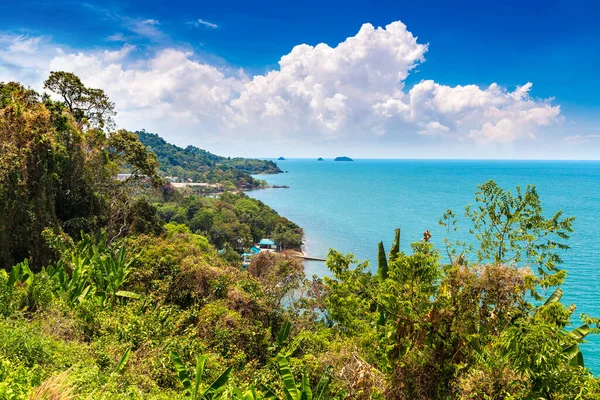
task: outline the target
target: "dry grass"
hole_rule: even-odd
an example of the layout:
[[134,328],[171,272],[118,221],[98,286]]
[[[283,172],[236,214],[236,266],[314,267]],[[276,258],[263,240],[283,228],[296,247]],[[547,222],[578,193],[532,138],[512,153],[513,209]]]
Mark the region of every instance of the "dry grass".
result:
[[345,389],[348,393],[348,399],[357,400],[366,400],[380,397],[387,390],[385,376],[373,366],[359,356],[357,349],[350,346],[329,351],[319,358],[323,365],[332,365],[334,368],[334,373],[337,379],[344,385]]
[[75,399],[74,390],[70,385],[68,381],[69,375],[69,370],[67,370],[46,380],[35,390],[30,394],[29,400],[70,400]]

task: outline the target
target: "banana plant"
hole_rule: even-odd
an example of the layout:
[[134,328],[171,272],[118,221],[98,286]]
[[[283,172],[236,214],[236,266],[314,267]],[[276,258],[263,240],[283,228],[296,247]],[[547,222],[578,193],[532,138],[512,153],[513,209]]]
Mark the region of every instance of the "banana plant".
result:
[[392,246],[390,250],[389,259],[390,262],[394,261],[398,256],[400,252],[400,241],[401,231],[398,227],[395,231],[395,239]]
[[281,378],[284,384],[284,392],[286,400],[312,400],[313,395],[309,384],[309,380],[306,374],[302,374],[300,383],[297,383],[295,379],[286,356],[279,354],[277,358]]
[[[400,230],[398,227],[395,231],[395,239],[390,250],[389,256],[386,255],[383,242],[379,242],[378,249],[378,266],[377,273],[379,282],[382,283],[389,277],[389,265],[398,258],[400,250]],[[378,305],[379,317],[377,324],[380,325],[385,325],[387,318],[386,312],[381,305]]]
[[89,298],[94,298],[101,307],[112,307],[119,298],[137,299],[141,297],[137,293],[119,290],[127,281],[128,277],[137,261],[135,257],[127,258],[126,248],[122,247],[115,252],[107,246],[105,232],[99,232],[95,237],[82,233],[82,239],[71,253],[68,268],[63,261],[59,261],[55,266],[48,267],[46,271],[56,285],[55,289],[67,302],[70,306],[74,306]]
[[289,337],[291,330],[291,323],[287,320],[282,326],[272,346],[269,347],[269,351],[271,351],[271,354],[278,354],[282,349],[284,345]]
[[379,242],[378,249],[378,268],[377,272],[380,283],[381,282],[388,278],[388,269],[389,271],[388,261],[385,252],[383,242]]
[[200,354],[197,358],[193,386],[186,366],[177,352],[171,351],[170,356],[179,380],[182,384],[187,394],[191,396],[192,400],[202,399],[211,400],[220,398],[221,393],[224,391],[229,380],[232,369],[231,365],[205,390],[200,393],[200,386],[207,357]]
[[[580,350],[579,345],[583,340],[591,331],[590,325],[585,324],[568,332],[568,335],[576,341],[572,345],[568,345],[563,348],[562,352],[565,356],[571,365],[584,367],[584,361],[582,352]],[[557,288],[549,297],[541,307],[546,306],[559,302],[563,295],[563,289]],[[573,312],[575,308],[569,307],[568,309]]]
[[281,354],[277,357],[280,375],[284,384],[284,394],[286,400],[326,400],[333,399],[340,400],[345,398],[346,394],[343,392],[333,397],[329,397],[329,386],[332,376],[333,370],[333,366],[327,366],[323,374],[322,374],[316,387],[313,392],[310,386],[310,380],[304,372],[301,376],[300,382],[296,382],[294,376],[290,367],[288,358],[285,355]]
[[34,275],[29,266],[28,261],[26,258],[24,261],[13,266],[10,273],[8,273],[4,270],[0,270],[0,272],[7,280],[7,286],[12,289],[16,284],[21,283],[26,285],[30,285],[33,281]]
[[133,258],[129,260],[126,259],[126,250],[122,246],[114,255],[109,251],[103,251],[98,246],[92,245],[92,254],[91,261],[93,266],[92,271],[92,279],[96,287],[96,296],[99,303],[103,306],[113,306],[118,297],[136,298],[138,296],[134,293],[119,290],[121,286],[127,282],[128,277],[132,270],[134,265],[137,260]]
[[395,231],[395,237],[394,241],[390,250],[389,256],[386,256],[384,247],[383,242],[379,242],[378,247],[378,267],[377,274],[380,282],[382,282],[388,278],[389,272],[389,264],[397,259],[400,252],[400,230],[398,227]]
[[64,264],[60,261],[54,266],[50,266],[45,270],[50,278],[54,281],[55,285],[54,291],[67,302],[69,306],[73,307],[85,300],[90,293],[92,288],[89,275],[89,263],[84,259],[76,259],[77,262],[74,265],[70,275],[66,271]]

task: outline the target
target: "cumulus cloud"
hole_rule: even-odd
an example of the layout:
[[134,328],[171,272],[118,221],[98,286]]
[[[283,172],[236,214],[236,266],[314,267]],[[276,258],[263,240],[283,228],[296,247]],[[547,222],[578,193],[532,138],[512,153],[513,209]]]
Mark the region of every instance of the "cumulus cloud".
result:
[[[87,85],[103,88],[116,103],[119,111],[118,122],[129,129],[145,127],[167,135],[174,130],[198,144],[205,140],[235,140],[239,143],[271,142],[292,144],[300,140],[315,144],[328,140],[368,141],[372,138],[391,138],[400,139],[440,137],[464,141],[507,144],[519,140],[532,140],[541,127],[553,124],[561,119],[560,106],[553,105],[550,99],[536,99],[531,96],[532,83],[528,83],[511,90],[494,83],[486,87],[474,85],[448,86],[424,79],[409,89],[405,86],[406,77],[424,60],[429,45],[420,43],[404,24],[398,21],[381,28],[365,23],[357,34],[334,46],[322,43],[314,46],[299,44],[279,60],[279,69],[250,77],[243,70],[211,65],[197,60],[192,52],[171,48],[163,48],[147,58],[131,57],[137,48],[127,44],[116,50],[77,51],[59,50],[57,46],[42,39],[0,36],[0,80],[11,72],[25,70],[37,77],[31,82],[35,86],[52,70],[67,70],[78,74]],[[138,20],[130,26],[141,34],[160,34],[156,20]],[[209,27],[215,24],[197,20]],[[31,61],[33,51],[38,61]]]
[[483,89],[475,85],[459,86],[452,87],[438,84],[428,79],[417,84],[408,92],[407,108],[403,108],[397,112],[423,129],[418,133],[430,135],[452,132],[464,138],[468,138],[481,142],[492,142],[509,143],[517,139],[533,138],[536,127],[551,124],[559,120],[560,106],[552,106],[549,102],[532,99],[529,94],[533,84],[527,83],[511,92],[495,84]]

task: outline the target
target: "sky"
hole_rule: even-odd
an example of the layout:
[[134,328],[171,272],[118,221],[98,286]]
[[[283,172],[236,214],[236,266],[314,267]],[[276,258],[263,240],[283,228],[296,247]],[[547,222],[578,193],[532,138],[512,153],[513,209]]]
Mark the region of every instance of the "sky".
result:
[[193,145],[221,155],[255,157],[333,157],[343,155],[360,158],[600,159],[600,26],[597,22],[600,6],[591,1],[416,1],[312,1],[295,2],[123,0],[119,1],[31,0],[12,1],[0,0],[0,81],[18,81],[41,92],[49,71],[61,70],[76,73],[88,87],[102,87],[116,105],[118,126],[131,130],[147,129],[180,146]]

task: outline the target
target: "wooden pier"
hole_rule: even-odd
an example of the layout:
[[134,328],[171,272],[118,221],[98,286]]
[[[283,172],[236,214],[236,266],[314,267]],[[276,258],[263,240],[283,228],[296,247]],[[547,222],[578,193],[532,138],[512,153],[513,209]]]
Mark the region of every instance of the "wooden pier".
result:
[[300,258],[309,261],[319,261],[324,262],[328,261],[324,258],[314,257],[301,253],[297,252],[294,252],[292,255],[297,258]]

